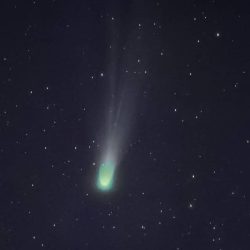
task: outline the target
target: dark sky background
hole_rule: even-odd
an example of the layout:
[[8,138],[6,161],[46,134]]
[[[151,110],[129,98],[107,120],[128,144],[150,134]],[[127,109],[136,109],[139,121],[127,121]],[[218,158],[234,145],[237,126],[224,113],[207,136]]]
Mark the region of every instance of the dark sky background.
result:
[[[106,249],[143,250],[223,250],[250,250],[250,102],[249,69],[250,63],[249,6],[242,1],[174,1],[154,0],[122,1],[88,0],[75,1],[43,0],[25,1],[7,0],[0,3],[0,250],[33,250],[37,249],[60,250]],[[127,122],[119,124],[120,128],[129,129],[130,133],[120,135],[124,140],[123,156],[116,170],[114,188],[109,192],[98,191],[95,184],[98,167],[97,158],[102,154],[104,127],[112,79],[116,90],[115,97],[119,102],[119,94],[129,86],[135,97],[131,102],[131,115]]]

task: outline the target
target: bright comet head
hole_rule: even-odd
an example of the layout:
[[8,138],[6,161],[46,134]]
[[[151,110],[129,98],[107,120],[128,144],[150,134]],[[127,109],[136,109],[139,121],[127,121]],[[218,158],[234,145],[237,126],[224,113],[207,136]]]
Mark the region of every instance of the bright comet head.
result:
[[114,164],[111,162],[107,162],[102,164],[101,165],[99,168],[97,183],[97,187],[102,191],[108,191],[113,187],[113,183],[115,168]]

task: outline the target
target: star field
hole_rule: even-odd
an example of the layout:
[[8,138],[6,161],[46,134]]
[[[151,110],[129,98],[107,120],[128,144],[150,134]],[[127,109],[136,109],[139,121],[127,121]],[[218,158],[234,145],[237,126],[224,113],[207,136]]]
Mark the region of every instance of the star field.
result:
[[[27,0],[22,1],[5,1],[1,4],[0,27],[0,196],[0,250],[31,250],[35,249],[62,250],[98,249],[165,250],[248,250],[250,246],[250,170],[250,120],[249,115],[250,102],[249,71],[250,63],[249,4],[242,1],[184,1],[122,0],[114,1],[88,0],[84,1]],[[102,169],[104,188],[112,191],[101,192],[95,187],[101,160],[110,139],[117,159],[115,167]]]

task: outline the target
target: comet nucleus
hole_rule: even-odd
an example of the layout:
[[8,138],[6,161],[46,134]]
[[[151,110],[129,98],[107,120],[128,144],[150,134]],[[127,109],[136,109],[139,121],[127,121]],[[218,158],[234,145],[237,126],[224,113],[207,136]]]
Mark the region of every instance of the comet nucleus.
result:
[[114,177],[115,167],[113,163],[107,162],[109,163],[105,163],[101,164],[100,168],[99,169],[97,183],[97,187],[102,191],[107,191],[111,189],[113,185],[113,181]]

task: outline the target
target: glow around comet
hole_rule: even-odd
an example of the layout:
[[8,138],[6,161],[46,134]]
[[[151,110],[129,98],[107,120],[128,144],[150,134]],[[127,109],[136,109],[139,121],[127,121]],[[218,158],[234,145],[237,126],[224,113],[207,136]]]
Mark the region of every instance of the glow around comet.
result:
[[103,191],[109,191],[113,186],[114,177],[115,167],[111,162],[107,162],[109,163],[105,163],[101,164],[100,168],[99,168],[97,184],[98,188]]
[[98,170],[96,184],[97,182],[97,188],[101,191],[110,191],[113,189],[117,165],[118,165],[118,158],[120,158],[119,153],[118,147],[121,147],[121,143],[118,143],[118,135],[114,136],[114,134],[111,135],[113,136],[109,135],[110,136],[106,138],[106,141],[105,146],[106,150],[104,150],[100,160],[100,164]]

